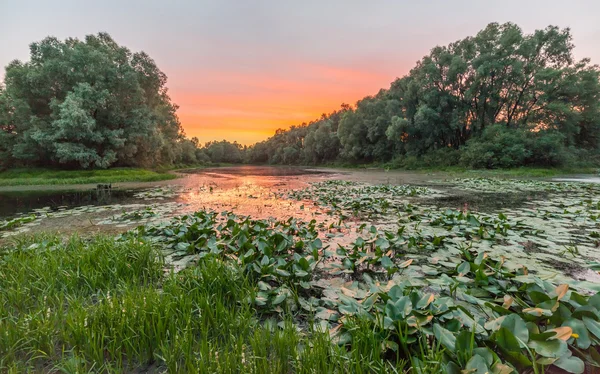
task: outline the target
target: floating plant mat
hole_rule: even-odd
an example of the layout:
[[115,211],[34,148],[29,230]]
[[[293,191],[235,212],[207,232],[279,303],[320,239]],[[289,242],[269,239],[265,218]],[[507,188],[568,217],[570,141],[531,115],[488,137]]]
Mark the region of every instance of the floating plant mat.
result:
[[558,192],[574,191],[579,192],[587,192],[600,193],[600,184],[594,183],[585,183],[575,182],[571,183],[559,182],[552,182],[536,180],[503,179],[501,178],[460,178],[446,181],[445,184],[449,184],[464,190],[468,190],[499,193],[521,191]]
[[[0,221],[0,238],[6,237],[29,232],[35,227],[40,225],[44,220],[70,217],[85,216],[91,220],[91,217],[101,216],[106,217],[92,223],[96,225],[114,225],[117,227],[129,227],[134,224],[146,223],[160,220],[178,213],[186,205],[176,202],[167,202],[160,204],[154,204],[149,206],[146,204],[117,204],[101,206],[90,205],[73,208],[62,207],[55,210],[48,207],[33,210],[29,215],[22,215],[8,220]],[[113,214],[109,216],[106,214]]]
[[407,203],[407,197],[424,196],[433,197],[441,195],[440,191],[428,188],[409,185],[398,185],[384,184],[374,185],[363,183],[340,180],[330,180],[321,182],[312,183],[308,188],[290,191],[280,196],[299,201],[309,201],[327,209],[330,214],[336,214],[344,217],[349,215],[369,218],[396,212],[411,210],[411,205]]
[[[313,221],[285,220],[259,220],[226,212],[221,213],[201,211],[154,225],[141,226],[116,239],[150,241],[163,249],[171,266],[177,270],[208,258],[215,258],[236,263],[255,285],[257,293],[250,301],[265,318],[293,318],[300,329],[309,321],[331,332],[334,342],[351,347],[356,333],[369,330],[379,353],[396,360],[422,356],[423,345],[440,347],[445,353],[439,356],[445,372],[458,373],[462,370],[478,370],[471,372],[516,373],[532,369],[538,372],[553,365],[572,373],[582,373],[585,365],[600,365],[596,349],[600,343],[600,294],[590,296],[592,285],[549,276],[521,263],[510,263],[511,252],[506,250],[514,240],[544,239],[544,233],[527,222],[505,216],[476,215],[455,211],[428,210],[417,216],[407,215],[395,231],[381,230],[373,226],[362,225],[355,230],[358,236],[350,246],[332,245],[329,234],[341,228]],[[503,243],[501,252],[494,250],[494,244]],[[587,204],[589,211],[596,211],[597,205]]]

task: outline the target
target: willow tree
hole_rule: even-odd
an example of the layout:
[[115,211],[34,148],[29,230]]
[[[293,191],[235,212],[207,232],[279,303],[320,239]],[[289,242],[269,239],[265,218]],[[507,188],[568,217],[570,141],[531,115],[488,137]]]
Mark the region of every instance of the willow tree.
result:
[[106,32],[97,35],[89,35],[82,41],[71,37],[63,41],[50,37],[30,45],[30,62],[13,61],[6,68],[4,87],[0,92],[0,151],[4,161],[27,165],[105,168],[114,165],[149,165],[172,162],[175,157],[174,151],[182,130],[175,112],[177,108],[167,94],[165,74],[160,71],[153,60],[143,52],[134,53],[119,45]]

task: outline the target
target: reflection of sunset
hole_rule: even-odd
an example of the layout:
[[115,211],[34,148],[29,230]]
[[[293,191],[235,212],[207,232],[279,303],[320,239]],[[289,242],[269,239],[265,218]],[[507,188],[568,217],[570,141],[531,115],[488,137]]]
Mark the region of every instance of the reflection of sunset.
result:
[[342,103],[354,104],[357,100],[368,94],[375,94],[382,87],[387,87],[395,76],[390,73],[371,71],[367,68],[357,69],[338,68],[309,64],[295,64],[286,74],[262,72],[241,74],[229,71],[177,71],[169,74],[170,94],[174,102],[180,106],[178,114],[187,135],[191,137],[196,136],[201,142],[226,139],[248,145],[268,138],[279,128],[286,128],[316,119],[324,113],[329,113],[339,108]]

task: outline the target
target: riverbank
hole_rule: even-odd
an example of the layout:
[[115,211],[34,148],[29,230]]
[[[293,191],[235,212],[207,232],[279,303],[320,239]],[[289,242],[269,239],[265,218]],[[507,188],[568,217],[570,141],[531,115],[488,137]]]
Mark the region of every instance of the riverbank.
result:
[[59,185],[105,184],[127,182],[150,182],[174,179],[178,176],[168,170],[162,171],[158,171],[136,168],[119,168],[100,170],[63,170],[32,168],[19,168],[0,172],[0,187],[7,186]]
[[[33,186],[50,186],[73,185],[88,187],[97,184],[118,183],[155,182],[178,178],[178,172],[188,172],[196,169],[241,166],[257,166],[253,165],[213,164],[215,165],[178,165],[174,167],[154,170],[135,168],[118,168],[102,170],[63,170],[32,168],[11,169],[0,173],[0,190],[6,190],[6,187]],[[585,175],[598,175],[599,168],[587,167],[547,168],[531,168],[525,167],[509,169],[468,169],[461,167],[444,167],[402,168],[391,168],[385,164],[364,164],[358,165],[332,164],[330,165],[305,165],[300,167],[330,170],[367,170],[406,171],[412,173],[442,173],[453,177],[546,178],[562,176]],[[268,165],[272,167],[290,167],[286,165]]]
[[[360,164],[356,165],[344,164],[337,164],[319,165],[318,168],[329,169],[342,169],[353,170],[374,169],[390,171],[402,171],[418,173],[444,173],[458,177],[474,177],[525,178],[546,178],[573,175],[586,175],[591,174],[598,175],[600,169],[597,167],[578,167],[546,168],[524,167],[505,169],[471,169],[459,166],[437,167],[428,166],[407,168],[405,167],[396,167],[383,163],[374,163],[372,164]],[[301,167],[314,167],[316,166],[304,165]]]

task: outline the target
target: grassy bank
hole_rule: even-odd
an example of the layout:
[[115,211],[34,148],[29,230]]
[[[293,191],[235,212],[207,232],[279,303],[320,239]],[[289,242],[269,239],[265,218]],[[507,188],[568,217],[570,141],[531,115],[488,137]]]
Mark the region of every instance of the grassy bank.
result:
[[563,175],[586,174],[599,174],[600,168],[591,166],[581,167],[548,168],[530,167],[522,167],[503,169],[471,169],[459,166],[424,166],[404,167],[383,163],[360,164],[334,163],[335,164],[317,165],[307,165],[303,167],[310,167],[357,170],[372,169],[378,169],[390,171],[404,171],[426,173],[444,172],[459,177],[500,177],[531,178],[543,178],[554,177]]
[[[66,240],[51,235],[26,239],[0,251],[4,271],[0,275],[0,323],[0,371],[12,373],[33,372],[164,372],[176,373],[195,372],[250,372],[254,373],[325,372],[364,372],[372,362],[361,360],[345,350],[332,344],[327,334],[316,332],[299,333],[291,323],[281,323],[279,327],[262,322],[249,302],[257,291],[235,264],[227,264],[218,259],[207,259],[199,265],[176,274],[163,274],[163,262],[153,247],[135,240],[118,243],[112,238],[99,236],[85,241],[76,237]],[[361,340],[362,350],[369,351],[370,340]]]
[[118,168],[102,170],[61,170],[28,168],[21,169],[11,169],[6,171],[0,172],[0,186],[41,185],[58,185],[81,184],[111,183],[126,182],[149,182],[174,179],[177,175],[163,171],[157,171],[135,168]]

